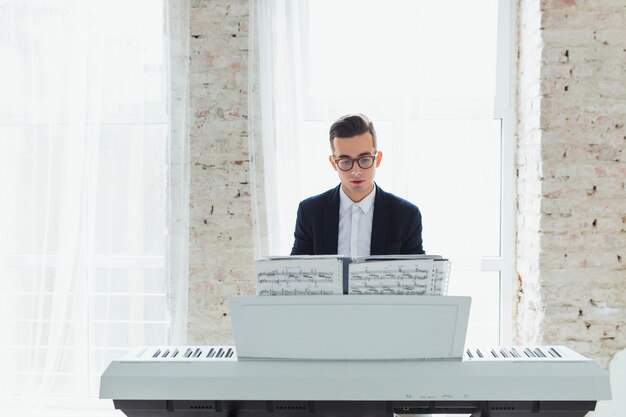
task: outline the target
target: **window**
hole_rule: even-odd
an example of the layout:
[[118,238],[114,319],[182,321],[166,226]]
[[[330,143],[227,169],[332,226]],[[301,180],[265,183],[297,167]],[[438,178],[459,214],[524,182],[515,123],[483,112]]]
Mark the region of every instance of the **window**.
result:
[[336,186],[338,180],[328,163],[328,129],[335,119],[348,113],[364,113],[374,121],[383,158],[375,180],[384,189],[414,202],[422,210],[425,252],[449,257],[452,261],[450,294],[465,294],[474,297],[467,344],[510,342],[514,228],[513,129],[512,81],[513,77],[513,2],[496,0],[435,2],[360,0],[292,2],[259,0],[255,11],[258,27],[260,107],[264,154],[269,254],[284,254],[290,251],[298,201]]

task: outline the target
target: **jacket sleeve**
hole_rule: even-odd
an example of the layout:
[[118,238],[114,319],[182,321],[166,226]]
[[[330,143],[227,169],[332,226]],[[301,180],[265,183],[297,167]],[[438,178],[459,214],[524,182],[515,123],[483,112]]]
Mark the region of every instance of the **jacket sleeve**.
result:
[[313,240],[311,230],[311,225],[310,218],[304,212],[303,204],[300,203],[297,214],[294,236],[294,243],[291,251],[291,255],[313,255]]
[[408,232],[402,246],[401,254],[426,254],[423,248],[422,231],[422,218],[419,210],[416,206],[413,214],[407,228]]

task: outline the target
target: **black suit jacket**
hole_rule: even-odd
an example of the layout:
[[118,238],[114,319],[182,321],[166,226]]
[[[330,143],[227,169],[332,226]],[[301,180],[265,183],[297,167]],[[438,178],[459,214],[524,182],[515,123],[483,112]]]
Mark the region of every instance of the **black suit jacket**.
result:
[[[370,252],[373,255],[414,254],[423,254],[421,213],[415,205],[390,193],[385,192],[376,185]],[[290,255],[312,255],[337,254],[340,198],[340,185],[333,189],[307,199],[301,202],[298,209],[294,235],[295,239],[292,250]]]

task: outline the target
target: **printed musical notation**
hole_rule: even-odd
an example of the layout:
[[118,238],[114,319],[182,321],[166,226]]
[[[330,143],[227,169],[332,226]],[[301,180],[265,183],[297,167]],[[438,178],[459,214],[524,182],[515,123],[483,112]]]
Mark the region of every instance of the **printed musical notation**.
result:
[[416,260],[375,261],[369,262],[352,263],[349,267],[349,294],[385,294],[418,295],[434,294],[433,289],[433,259]]
[[343,294],[344,271],[344,262],[349,263],[346,267],[348,294],[423,295],[446,295],[450,272],[450,262],[438,256],[430,255],[410,255],[388,256],[380,255],[371,257],[355,258],[340,258],[332,256],[315,256],[267,258],[255,262],[255,270],[257,278],[257,295],[336,295]]
[[336,295],[336,293],[332,291],[310,287],[302,289],[288,287],[286,286],[281,288],[270,288],[259,291],[258,295],[265,296],[271,296],[294,295]]
[[288,259],[260,260],[255,263],[255,270],[257,278],[257,295],[334,295],[343,293],[343,264],[340,259],[327,257],[322,259],[304,259],[300,258]]
[[431,285],[431,294],[440,294],[445,295],[448,291],[448,287],[451,265],[450,261],[446,260],[435,260],[433,267],[433,277]]

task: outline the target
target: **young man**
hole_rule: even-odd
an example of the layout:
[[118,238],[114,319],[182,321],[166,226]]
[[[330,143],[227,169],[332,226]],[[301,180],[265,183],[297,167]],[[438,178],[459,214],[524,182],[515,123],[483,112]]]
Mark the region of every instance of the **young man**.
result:
[[376,169],[380,164],[383,152],[377,150],[375,129],[373,125],[366,116],[360,114],[343,116],[331,126],[329,134],[332,153],[329,157],[330,164],[339,175],[340,185],[319,195],[308,198],[300,203],[298,211],[291,255],[311,255],[334,254],[349,257],[388,254],[423,254],[421,213],[418,208],[410,202],[382,190],[374,181]]

